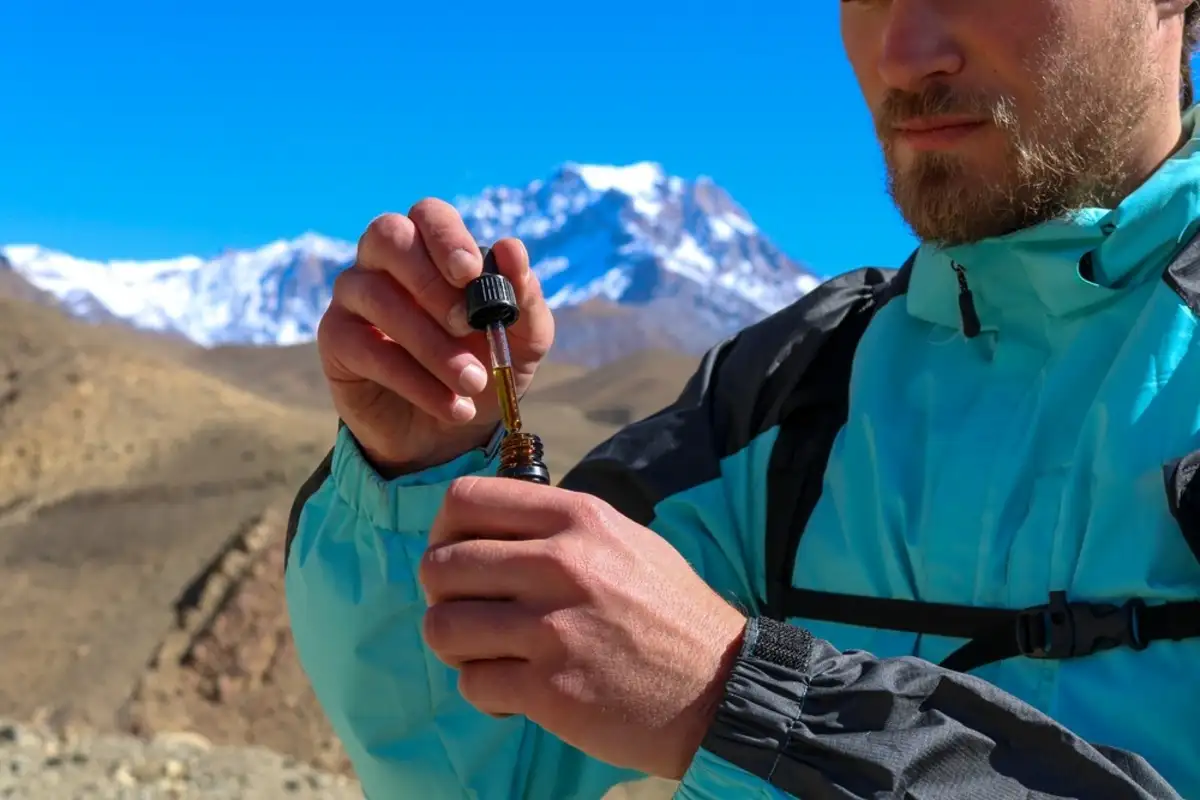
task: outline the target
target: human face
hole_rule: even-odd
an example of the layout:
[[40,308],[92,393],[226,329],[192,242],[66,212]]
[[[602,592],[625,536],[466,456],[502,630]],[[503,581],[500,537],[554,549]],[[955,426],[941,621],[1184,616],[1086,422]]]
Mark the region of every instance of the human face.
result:
[[887,169],[888,188],[898,208],[920,239],[952,245],[1003,235],[1085,206],[1106,205],[1128,182],[1131,163],[1136,160],[1150,106],[1165,96],[1154,3],[1149,0],[842,0],[841,13],[843,43],[875,122]]

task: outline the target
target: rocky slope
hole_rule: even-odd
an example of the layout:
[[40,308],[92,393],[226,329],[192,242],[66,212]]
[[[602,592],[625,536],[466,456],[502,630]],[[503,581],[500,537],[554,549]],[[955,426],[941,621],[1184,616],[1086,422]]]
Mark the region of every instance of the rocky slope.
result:
[[221,747],[194,733],[167,733],[149,740],[118,734],[64,733],[44,724],[20,724],[0,719],[0,798],[19,800],[158,800],[189,798],[235,800],[362,800],[362,790],[352,778],[322,772],[293,758],[258,747]]
[[[36,723],[20,729],[0,724],[0,798],[357,797],[352,772],[294,657],[282,589],[284,520],[294,492],[333,441],[334,422],[311,343],[284,348],[233,346],[207,349],[118,325],[84,323],[48,305],[0,298],[0,705],[0,717]],[[628,416],[644,416],[674,398],[695,359],[660,351],[614,363],[597,375],[572,365],[548,364],[521,409],[531,429],[542,435],[555,479]],[[648,785],[612,798],[668,797],[670,786]]]

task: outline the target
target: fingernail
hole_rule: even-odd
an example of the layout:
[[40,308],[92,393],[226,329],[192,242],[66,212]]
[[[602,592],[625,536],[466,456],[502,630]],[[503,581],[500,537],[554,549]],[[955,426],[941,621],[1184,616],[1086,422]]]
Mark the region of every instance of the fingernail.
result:
[[447,317],[447,324],[451,332],[459,336],[465,336],[473,332],[468,321],[465,303],[461,302],[452,307]]
[[483,368],[477,364],[469,364],[461,370],[459,378],[460,389],[464,394],[471,395],[479,394],[487,385],[487,375]]
[[450,279],[459,284],[463,284],[474,277],[481,268],[481,262],[479,257],[465,250],[459,249],[454,251],[448,256],[447,267]]
[[475,407],[473,402],[469,398],[459,397],[454,403],[451,409],[452,416],[455,420],[463,422],[469,421],[474,417],[475,411]]

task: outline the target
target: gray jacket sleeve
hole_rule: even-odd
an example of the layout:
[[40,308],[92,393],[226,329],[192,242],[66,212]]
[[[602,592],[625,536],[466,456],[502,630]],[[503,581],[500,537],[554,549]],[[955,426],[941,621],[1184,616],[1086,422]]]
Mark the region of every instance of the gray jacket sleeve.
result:
[[983,680],[912,657],[880,659],[861,651],[842,652],[803,629],[761,617],[748,621],[745,640],[702,750],[769,783],[774,789],[805,800],[907,798],[926,800],[1039,800],[1053,798],[1083,798],[1099,800],[1183,800],[1141,757],[1124,751],[1090,744],[1039,711]]

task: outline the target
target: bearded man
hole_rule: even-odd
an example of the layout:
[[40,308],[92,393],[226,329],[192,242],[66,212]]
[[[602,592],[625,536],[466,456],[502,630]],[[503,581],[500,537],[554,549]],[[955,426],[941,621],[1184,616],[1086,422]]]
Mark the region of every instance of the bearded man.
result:
[[[485,344],[464,322],[462,287],[481,272],[481,252],[451,205],[434,199],[373,221],[360,241],[357,263],[340,276],[318,340],[341,426],[335,448],[298,495],[288,534],[287,595],[299,658],[371,798],[592,798],[643,774],[678,780],[680,798],[1200,798],[1200,352],[1200,139],[1189,68],[1198,10],[1186,0],[844,0],[841,37],[882,143],[892,197],[922,243],[900,269],[853,269],[710,350],[677,402],[602,443],[554,487],[496,477],[499,411],[484,368]],[[522,314],[510,331],[520,393],[553,343],[554,323],[520,241],[494,243],[495,262],[513,284]]]

